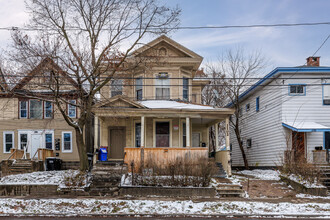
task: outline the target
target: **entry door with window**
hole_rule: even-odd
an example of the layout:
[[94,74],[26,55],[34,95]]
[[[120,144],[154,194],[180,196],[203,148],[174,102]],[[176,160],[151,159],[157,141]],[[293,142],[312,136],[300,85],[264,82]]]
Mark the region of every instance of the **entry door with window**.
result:
[[125,132],[125,127],[110,127],[109,130],[109,135],[110,139],[109,142],[110,144],[108,152],[108,158],[113,159],[120,159],[120,160],[124,159],[124,150],[126,142],[125,141],[126,137]]
[[39,147],[40,148],[41,148],[41,144],[42,136],[41,134],[32,134],[31,137],[31,149],[30,153],[31,157],[36,156],[34,157],[38,157],[38,153],[37,155],[36,153]]
[[156,122],[155,126],[156,128],[156,147],[170,147],[170,123],[168,122]]

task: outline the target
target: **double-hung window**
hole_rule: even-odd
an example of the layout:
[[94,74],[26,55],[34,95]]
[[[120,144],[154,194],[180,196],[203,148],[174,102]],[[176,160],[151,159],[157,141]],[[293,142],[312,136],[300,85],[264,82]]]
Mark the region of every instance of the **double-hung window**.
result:
[[323,87],[323,105],[330,105],[330,84],[326,84],[322,85]]
[[53,134],[51,133],[46,133],[45,136],[45,148],[48,149],[53,149]]
[[111,82],[111,97],[113,97],[117,95],[122,95],[123,91],[123,80],[119,79],[113,79]]
[[136,91],[136,99],[140,101],[141,100],[143,99],[143,81],[141,77],[139,78],[137,78],[136,81],[136,89],[135,87]]
[[4,131],[3,134],[3,139],[4,153],[10,153],[10,149],[14,148],[14,132],[12,131]]
[[135,147],[141,147],[141,123],[139,122],[140,123],[135,123]]
[[62,152],[67,153],[71,153],[72,151],[72,132],[62,132]]
[[186,125],[185,121],[182,125],[182,139],[183,147],[186,147]]
[[256,112],[259,112],[260,104],[260,97],[257,97],[256,100]]
[[20,133],[19,136],[20,140],[19,138],[20,144],[19,148],[22,150],[27,147],[28,138],[28,134],[26,133]]
[[44,104],[44,118],[52,118],[52,103],[48,101],[45,101]]
[[166,100],[170,99],[170,79],[166,78],[157,78],[156,81],[156,99],[159,100]]
[[76,118],[76,100],[72,100],[68,101],[71,103],[68,105],[68,116],[71,118]]
[[43,102],[40,100],[33,99],[29,101],[31,102],[30,103],[29,116],[32,119],[42,119],[43,117]]
[[156,122],[155,126],[156,128],[156,147],[170,147],[170,122]]
[[26,101],[20,101],[19,104],[20,110],[19,114],[20,118],[28,118],[28,102]]
[[306,85],[300,84],[295,85],[297,84],[293,85],[289,85],[289,95],[296,96],[302,96],[306,95]]
[[189,99],[189,79],[185,77],[183,77],[183,100],[188,101]]

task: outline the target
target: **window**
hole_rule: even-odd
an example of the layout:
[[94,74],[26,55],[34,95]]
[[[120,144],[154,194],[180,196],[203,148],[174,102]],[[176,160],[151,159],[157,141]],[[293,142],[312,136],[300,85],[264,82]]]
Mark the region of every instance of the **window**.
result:
[[167,78],[157,78],[156,81],[156,99],[170,99],[170,80]]
[[6,131],[4,132],[3,133],[3,139],[4,153],[10,153],[10,149],[14,148],[14,132],[12,131]]
[[19,114],[20,118],[26,118],[29,116],[27,115],[28,109],[28,102],[26,101],[21,101],[19,102],[20,106],[19,104],[20,108],[20,112]]
[[330,151],[330,132],[324,132],[324,149],[328,149],[326,150]]
[[249,148],[252,146],[252,139],[247,139],[246,147]]
[[140,101],[141,100],[143,99],[143,88],[142,90],[143,86],[143,83],[142,78],[137,78],[136,81],[136,99]]
[[41,100],[37,100],[33,99],[34,100],[30,100],[30,108],[29,115],[31,119],[42,119],[43,115],[43,109],[42,102]]
[[53,135],[50,133],[46,133],[45,136],[45,148],[48,149],[53,149]]
[[324,85],[323,86],[323,105],[330,105],[330,84],[326,84]]
[[135,123],[135,147],[141,147],[141,123]]
[[189,99],[189,79],[185,77],[183,77],[183,100],[188,101]]
[[72,103],[68,105],[68,116],[72,118],[76,118],[76,100],[71,100],[68,102]]
[[44,104],[44,118],[52,118],[52,103],[48,101],[45,101]]
[[303,96],[306,95],[306,86],[304,85],[289,85],[289,95],[299,96]]
[[185,121],[182,125],[182,130],[183,128],[182,132],[183,136],[183,140],[182,138],[183,141],[182,144],[183,142],[183,147],[186,147],[186,125]]
[[246,111],[249,111],[250,109],[250,104],[248,104],[250,103],[246,104]]
[[156,122],[156,147],[169,147],[170,145],[170,123],[168,122]]
[[256,112],[259,112],[259,108],[260,102],[259,104],[260,100],[260,97],[257,97],[256,100]]
[[20,144],[19,148],[22,150],[27,147],[27,143],[28,135],[25,133],[21,133],[19,134],[20,136]]
[[123,80],[119,79],[113,79],[111,82],[111,97],[117,96],[118,95],[122,95],[123,85]]
[[70,153],[72,152],[72,132],[62,132],[62,152],[67,153],[65,152]]

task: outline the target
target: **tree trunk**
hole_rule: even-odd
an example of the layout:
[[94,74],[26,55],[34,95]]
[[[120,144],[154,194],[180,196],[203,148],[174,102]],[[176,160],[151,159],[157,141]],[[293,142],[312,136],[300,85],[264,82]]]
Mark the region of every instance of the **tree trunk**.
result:
[[83,133],[78,129],[75,129],[76,133],[76,142],[79,155],[80,163],[80,169],[81,171],[85,171],[88,170],[88,161],[86,147],[84,141]]
[[245,151],[243,147],[240,134],[239,129],[239,127],[237,123],[235,126],[235,132],[239,147],[240,148],[244,163],[245,169],[249,169],[248,161],[246,156]]

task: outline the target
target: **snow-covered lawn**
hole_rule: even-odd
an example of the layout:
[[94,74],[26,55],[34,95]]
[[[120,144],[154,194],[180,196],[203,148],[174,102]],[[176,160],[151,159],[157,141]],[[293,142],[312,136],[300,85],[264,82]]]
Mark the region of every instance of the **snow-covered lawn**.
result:
[[80,171],[76,170],[65,170],[61,171],[49,171],[35,172],[22,174],[12,175],[6,176],[1,178],[0,183],[0,185],[36,185],[34,184],[43,185],[60,185],[64,183],[64,179],[67,177],[73,177],[78,175]]
[[313,183],[307,181],[303,179],[301,178],[303,177],[294,174],[288,175],[282,174],[282,175],[295,182],[300,183],[300,184],[305,186],[307,188],[327,188],[324,185],[317,183],[316,179]]
[[279,174],[281,174],[278,171],[274,170],[266,170],[257,169],[253,170],[245,170],[237,172],[238,174],[242,174],[252,176],[258,179],[265,180],[280,180]]
[[190,200],[182,201],[139,200],[118,200],[86,199],[32,199],[28,200],[18,199],[0,199],[0,213],[5,215],[12,214],[18,215],[22,214],[69,215],[111,214],[171,214],[169,215],[184,214],[190,215],[198,214],[207,215],[236,214],[259,215],[319,215],[330,216],[330,203],[278,203],[256,202],[229,201],[209,202],[194,202]]

